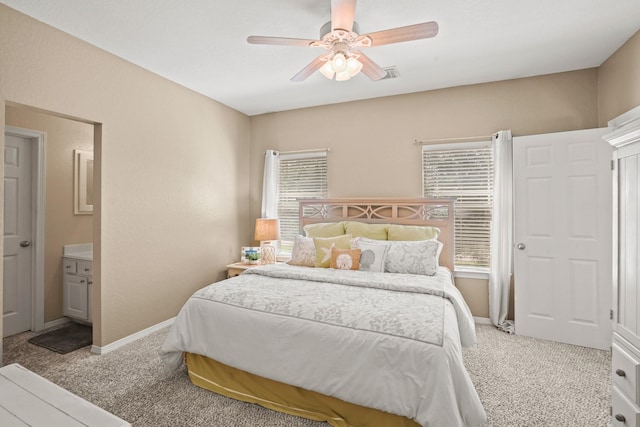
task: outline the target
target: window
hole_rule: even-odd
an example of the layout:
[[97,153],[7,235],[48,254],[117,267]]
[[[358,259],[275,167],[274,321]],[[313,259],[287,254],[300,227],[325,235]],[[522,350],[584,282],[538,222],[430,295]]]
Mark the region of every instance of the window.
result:
[[299,209],[298,200],[304,198],[324,198],[328,197],[327,174],[327,151],[317,151],[319,152],[280,154],[279,177],[278,216],[280,221],[281,247],[280,251],[284,253],[291,253],[295,237],[300,234],[299,219]]
[[475,267],[488,268],[490,264],[490,240],[493,188],[493,152],[490,141],[439,145],[423,145],[423,195],[428,198],[455,197],[455,265],[462,267]]

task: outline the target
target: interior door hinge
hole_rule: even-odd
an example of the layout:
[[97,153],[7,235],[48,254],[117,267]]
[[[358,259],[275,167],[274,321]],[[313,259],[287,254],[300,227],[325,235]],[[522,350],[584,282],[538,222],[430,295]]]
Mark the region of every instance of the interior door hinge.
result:
[[615,170],[615,160],[611,160],[611,170]]
[[610,309],[610,320],[613,320],[613,316],[614,312],[613,309]]

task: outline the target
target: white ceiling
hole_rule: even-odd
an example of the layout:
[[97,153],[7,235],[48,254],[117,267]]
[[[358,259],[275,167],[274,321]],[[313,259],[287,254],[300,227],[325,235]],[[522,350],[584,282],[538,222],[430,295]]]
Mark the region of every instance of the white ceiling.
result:
[[640,28],[640,0],[362,0],[358,3],[355,18],[362,34],[422,22],[437,21],[441,30],[435,38],[369,48],[366,54],[382,67],[396,66],[400,77],[374,82],[361,74],[346,82],[329,81],[318,72],[299,84],[289,79],[322,52],[321,48],[251,45],[246,42],[247,35],[258,35],[318,39],[321,25],[330,20],[330,0],[0,0],[7,5],[160,75],[249,115],[470,84],[532,76],[599,66]]

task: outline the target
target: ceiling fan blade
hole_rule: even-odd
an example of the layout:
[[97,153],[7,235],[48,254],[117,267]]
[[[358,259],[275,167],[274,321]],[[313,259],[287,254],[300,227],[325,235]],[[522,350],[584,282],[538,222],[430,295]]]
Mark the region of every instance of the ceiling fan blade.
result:
[[331,30],[340,29],[345,30],[351,33],[355,16],[356,0],[331,0]]
[[387,72],[381,67],[360,51],[355,51],[353,52],[359,55],[358,59],[362,64],[363,66],[361,71],[366,75],[372,80],[376,81],[381,79],[386,76]]
[[414,40],[434,37],[438,32],[439,27],[437,23],[433,21],[424,23],[401,27],[371,33],[361,36],[371,38],[371,46],[377,46]]
[[290,46],[301,46],[308,47],[317,40],[293,38],[273,37],[262,36],[249,36],[246,41],[251,44],[277,45]]
[[290,80],[294,82],[299,82],[304,80],[311,75],[325,64],[326,60],[326,53],[317,57],[294,76]]

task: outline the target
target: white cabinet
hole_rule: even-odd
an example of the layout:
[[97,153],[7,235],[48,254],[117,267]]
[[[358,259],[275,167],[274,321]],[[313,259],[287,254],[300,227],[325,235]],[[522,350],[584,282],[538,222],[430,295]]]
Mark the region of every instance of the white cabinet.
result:
[[615,148],[612,166],[614,178],[614,195],[613,298],[612,318],[613,322],[612,365],[612,394],[611,398],[612,410],[611,426],[640,426],[640,251],[640,106],[613,120],[609,124],[614,130],[603,137]]
[[79,248],[85,245],[69,245],[64,247],[63,266],[63,315],[78,320],[89,323],[92,323],[92,312],[91,308],[92,294],[92,255],[91,251],[80,251]]

